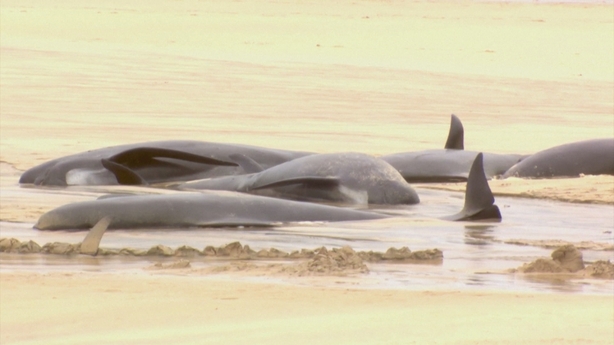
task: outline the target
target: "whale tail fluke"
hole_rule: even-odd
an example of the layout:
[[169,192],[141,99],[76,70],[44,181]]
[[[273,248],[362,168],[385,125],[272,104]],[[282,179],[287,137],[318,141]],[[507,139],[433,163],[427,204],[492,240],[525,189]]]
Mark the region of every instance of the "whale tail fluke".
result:
[[483,166],[483,154],[479,153],[475,159],[470,170],[466,187],[465,198],[465,203],[463,208],[459,213],[442,218],[446,220],[459,221],[482,220],[499,221],[502,219],[498,206],[494,204],[494,197],[487,181]]
[[444,148],[447,149],[464,150],[464,129],[462,124],[460,120],[456,115],[452,114],[451,119],[450,127],[448,137]]

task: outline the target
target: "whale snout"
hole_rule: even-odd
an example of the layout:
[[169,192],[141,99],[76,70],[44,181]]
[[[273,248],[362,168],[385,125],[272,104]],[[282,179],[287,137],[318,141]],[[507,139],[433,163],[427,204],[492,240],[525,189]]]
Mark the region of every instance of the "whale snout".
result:
[[40,230],[52,230],[60,228],[61,218],[56,212],[51,211],[46,213],[39,217],[38,221],[36,223],[33,227]]
[[89,221],[78,212],[67,212],[66,210],[56,209],[48,212],[40,216],[33,228],[40,230],[49,230],[72,229],[87,229],[93,226],[92,222]]

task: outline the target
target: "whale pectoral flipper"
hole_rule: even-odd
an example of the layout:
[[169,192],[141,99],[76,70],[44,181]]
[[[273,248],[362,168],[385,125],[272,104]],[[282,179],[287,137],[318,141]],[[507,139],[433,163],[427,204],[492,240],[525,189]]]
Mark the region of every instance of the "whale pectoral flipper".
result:
[[137,166],[148,165],[154,158],[168,158],[186,161],[211,165],[228,166],[238,166],[237,163],[230,161],[226,161],[214,158],[176,150],[151,147],[140,147],[123,151],[108,158],[108,160],[119,164],[131,166]]
[[475,159],[470,170],[467,182],[465,196],[465,201],[463,209],[459,213],[445,217],[441,219],[456,221],[469,220],[501,220],[501,215],[499,209],[494,203],[494,197],[487,181],[483,166],[483,154],[479,153]]
[[108,170],[113,173],[117,180],[119,184],[124,185],[148,185],[147,181],[146,181],[139,175],[135,172],[129,168],[122,165],[106,159],[101,159],[102,166]]
[[304,177],[293,178],[282,180],[276,181],[272,183],[252,186],[251,190],[256,190],[268,188],[272,188],[292,185],[301,184],[306,187],[313,188],[329,188],[336,187],[340,185],[340,180],[336,177],[325,177],[319,176],[309,177],[308,176]]
[[256,173],[263,171],[263,167],[251,158],[243,154],[232,154],[228,156],[239,165],[247,174]]
[[451,122],[448,137],[444,148],[447,149],[464,150],[464,129],[462,124],[460,120],[456,115],[452,114],[451,117]]
[[94,256],[97,254],[100,242],[112,219],[109,215],[101,219],[93,226],[84,239],[81,244],[80,249],[80,253]]

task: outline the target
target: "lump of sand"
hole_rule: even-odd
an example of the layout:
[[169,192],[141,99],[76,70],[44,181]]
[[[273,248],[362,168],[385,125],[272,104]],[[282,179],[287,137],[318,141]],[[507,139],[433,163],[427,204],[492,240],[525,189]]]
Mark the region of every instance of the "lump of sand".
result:
[[582,253],[573,245],[569,244],[560,247],[553,251],[551,255],[552,259],[560,264],[562,268],[570,272],[576,272],[585,268],[583,260]]
[[589,278],[612,279],[614,279],[614,265],[609,260],[607,261],[599,260],[590,265],[588,265],[584,271],[584,277]]
[[585,268],[584,264],[582,254],[574,245],[569,244],[560,247],[554,250],[551,255],[551,259],[547,258],[540,258],[530,263],[526,264],[517,269],[519,272],[526,273],[575,273]]
[[316,250],[313,258],[307,261],[294,266],[286,267],[283,271],[287,273],[295,274],[299,276],[314,275],[344,275],[356,273],[368,273],[369,271],[362,258],[349,246],[345,246],[341,248],[335,248],[329,251],[324,246]]
[[428,262],[437,261],[441,261],[443,258],[443,254],[441,250],[437,249],[431,249],[420,251],[416,251],[412,252],[408,247],[403,247],[399,249],[392,247],[390,247],[385,253],[369,251],[370,252],[360,252],[358,253],[363,260],[370,262],[390,261],[401,262],[430,261]]

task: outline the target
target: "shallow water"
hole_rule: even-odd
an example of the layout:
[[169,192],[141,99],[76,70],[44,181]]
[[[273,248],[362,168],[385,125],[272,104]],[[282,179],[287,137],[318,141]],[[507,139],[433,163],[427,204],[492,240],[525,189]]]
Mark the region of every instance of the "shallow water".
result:
[[[378,211],[399,215],[394,218],[364,222],[315,223],[297,224],[265,229],[186,229],[107,231],[100,247],[111,248],[131,247],[145,249],[161,244],[174,248],[185,245],[201,249],[209,245],[220,246],[236,241],[257,250],[273,247],[285,251],[316,248],[321,246],[332,247],[350,246],[356,250],[386,251],[390,247],[408,246],[412,251],[437,248],[444,252],[443,264],[409,264],[367,263],[370,272],[360,284],[366,287],[416,289],[490,289],[520,291],[560,291],[590,293],[612,293],[614,286],[611,281],[587,280],[571,280],[506,274],[506,270],[518,267],[539,257],[549,256],[552,250],[533,246],[510,245],[503,242],[512,239],[539,240],[589,241],[613,244],[612,232],[613,206],[573,204],[552,201],[499,197],[496,202],[501,209],[504,220],[500,223],[470,222],[450,222],[436,219],[462,209],[463,195],[459,193],[418,189],[422,201],[420,205],[397,207],[378,207]],[[59,270],[139,272],[156,262],[175,261],[176,258],[151,258],[101,257],[0,254],[0,272],[19,270],[33,270],[41,272]],[[15,237],[22,241],[32,240],[42,245],[49,242],[62,242],[77,243],[83,239],[85,232],[56,231],[39,231],[32,228],[32,223],[0,222],[1,237]],[[614,260],[614,251],[583,250],[584,261],[591,262],[597,260]],[[193,268],[219,264],[219,260],[190,258]],[[10,189],[13,193],[43,195],[36,189]],[[93,194],[68,190],[63,192],[92,198]],[[266,279],[284,280],[284,278],[267,277]],[[293,283],[302,284],[300,278]],[[245,279],[263,279],[253,277]]]

